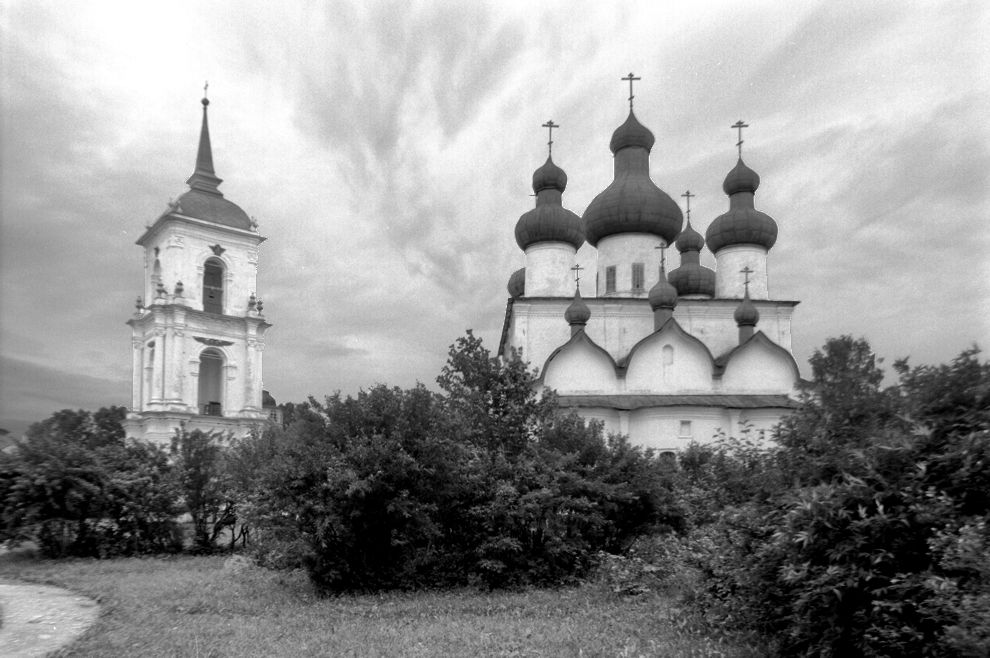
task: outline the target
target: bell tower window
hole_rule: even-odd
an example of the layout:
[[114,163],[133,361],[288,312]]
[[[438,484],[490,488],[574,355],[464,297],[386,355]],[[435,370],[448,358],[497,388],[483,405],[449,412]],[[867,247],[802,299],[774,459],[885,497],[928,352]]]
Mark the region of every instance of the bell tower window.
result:
[[218,350],[208,349],[202,352],[200,356],[198,390],[198,405],[200,414],[210,416],[222,416],[223,412],[221,400],[223,391],[222,381],[223,365],[223,356]]
[[223,313],[224,278],[224,266],[221,260],[213,258],[207,260],[204,266],[203,285],[203,310],[207,312],[220,314]]

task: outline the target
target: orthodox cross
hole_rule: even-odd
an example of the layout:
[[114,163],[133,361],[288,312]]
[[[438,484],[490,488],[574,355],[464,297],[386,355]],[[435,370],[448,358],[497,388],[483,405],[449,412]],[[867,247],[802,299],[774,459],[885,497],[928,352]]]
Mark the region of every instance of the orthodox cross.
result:
[[576,287],[579,291],[580,271],[585,268],[577,264],[570,269],[574,272]]
[[748,295],[748,287],[750,282],[749,279],[749,275],[754,272],[748,265],[739,272],[744,274],[745,278],[744,282],[745,290],[746,295]]
[[554,128],[558,128],[561,126],[559,124],[555,124],[551,118],[545,123],[541,126],[548,129],[548,134],[549,138],[548,145],[548,155],[552,156],[552,146],[553,142],[552,137],[552,131]]
[[207,95],[208,87],[208,81],[205,81],[204,86],[204,98],[206,98],[208,94]]
[[741,157],[741,148],[743,143],[742,134],[742,129],[750,126],[741,120],[739,120],[730,128],[734,128],[738,130],[738,135],[739,141],[737,142],[737,146],[740,159]]
[[686,211],[687,221],[690,222],[690,212],[691,214],[690,205],[690,199],[696,196],[688,190],[684,194],[680,195],[686,199]]
[[633,91],[633,82],[641,80],[641,77],[635,77],[633,73],[631,72],[626,76],[620,79],[629,82],[630,90],[629,102],[630,104],[630,111],[633,107],[633,100],[634,96]]
[[660,270],[663,276],[665,273],[665,252],[668,247],[665,243],[661,243],[654,248],[661,250],[661,263]]

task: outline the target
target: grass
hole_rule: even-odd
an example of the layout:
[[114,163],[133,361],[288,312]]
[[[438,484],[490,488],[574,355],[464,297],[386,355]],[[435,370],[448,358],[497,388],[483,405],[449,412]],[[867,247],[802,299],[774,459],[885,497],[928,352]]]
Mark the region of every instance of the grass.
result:
[[755,651],[689,635],[679,628],[672,600],[659,594],[622,599],[593,586],[569,589],[484,593],[473,590],[317,597],[301,572],[272,572],[258,568],[226,569],[224,556],[44,561],[23,550],[0,556],[0,577],[57,585],[94,598],[101,604],[101,617],[87,633],[63,653],[76,656],[446,656],[755,656]]

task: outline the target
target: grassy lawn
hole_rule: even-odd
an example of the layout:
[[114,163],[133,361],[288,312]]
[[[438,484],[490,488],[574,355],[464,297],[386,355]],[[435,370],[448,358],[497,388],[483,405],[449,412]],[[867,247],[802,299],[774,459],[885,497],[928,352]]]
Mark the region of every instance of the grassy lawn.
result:
[[47,561],[21,551],[0,556],[0,577],[61,586],[97,599],[103,608],[98,622],[65,653],[72,656],[431,656],[750,656],[756,653],[678,631],[672,601],[660,595],[620,599],[592,586],[572,589],[485,593],[474,591],[399,593],[318,598],[302,573],[279,573],[251,567],[239,570],[224,567],[225,557],[193,557]]

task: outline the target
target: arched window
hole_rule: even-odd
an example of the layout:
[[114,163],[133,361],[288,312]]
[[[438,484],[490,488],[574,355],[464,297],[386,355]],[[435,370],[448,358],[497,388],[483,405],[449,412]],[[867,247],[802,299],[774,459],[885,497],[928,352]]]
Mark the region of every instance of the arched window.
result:
[[669,382],[673,368],[674,358],[674,347],[668,344],[663,346],[662,351],[662,371],[661,375],[664,382]]
[[203,290],[203,310],[207,312],[216,313],[223,313],[224,273],[224,266],[221,260],[211,258],[204,263]]
[[200,414],[219,417],[223,415],[222,403],[223,385],[223,355],[218,350],[208,349],[201,353],[199,366],[198,403]]

